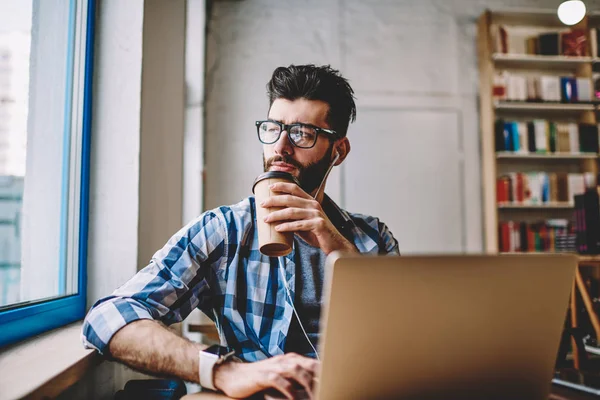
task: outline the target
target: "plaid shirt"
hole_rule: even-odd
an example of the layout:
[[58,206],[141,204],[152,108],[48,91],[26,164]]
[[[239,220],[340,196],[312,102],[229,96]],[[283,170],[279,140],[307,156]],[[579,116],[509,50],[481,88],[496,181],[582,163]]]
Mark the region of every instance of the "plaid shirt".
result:
[[[93,348],[104,354],[108,354],[108,344],[113,335],[125,325],[139,319],[156,319],[168,325],[184,320],[194,308],[198,307],[214,320],[220,333],[222,344],[232,347],[245,361],[255,361],[284,353],[285,342],[293,313],[278,268],[278,258],[263,256],[259,251],[254,197],[250,197],[233,206],[224,206],[204,213],[175,234],[162,249],[157,252],[147,266],[109,296],[97,301],[86,316],[82,330],[82,341],[87,348]],[[385,224],[372,217],[344,212],[327,195],[322,205],[326,214],[338,229],[361,253],[398,254],[398,244]],[[293,250],[286,258],[286,277],[293,299],[295,288],[295,259]]]

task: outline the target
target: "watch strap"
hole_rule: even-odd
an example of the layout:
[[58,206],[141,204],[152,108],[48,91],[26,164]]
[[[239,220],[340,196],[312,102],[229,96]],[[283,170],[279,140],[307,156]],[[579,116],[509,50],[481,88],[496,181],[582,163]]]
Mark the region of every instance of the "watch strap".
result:
[[220,359],[217,355],[201,351],[200,350],[199,355],[199,381],[200,385],[203,389],[207,389],[215,391],[217,390],[214,384],[214,369]]

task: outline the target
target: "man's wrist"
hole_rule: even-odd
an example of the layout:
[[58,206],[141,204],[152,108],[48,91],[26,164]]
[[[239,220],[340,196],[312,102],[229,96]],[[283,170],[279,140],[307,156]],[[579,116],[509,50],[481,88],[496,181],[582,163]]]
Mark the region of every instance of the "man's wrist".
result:
[[231,379],[231,374],[235,369],[243,364],[233,361],[235,360],[228,360],[223,362],[216,365],[213,370],[213,384],[216,389],[221,392],[225,392],[224,388],[228,380]]

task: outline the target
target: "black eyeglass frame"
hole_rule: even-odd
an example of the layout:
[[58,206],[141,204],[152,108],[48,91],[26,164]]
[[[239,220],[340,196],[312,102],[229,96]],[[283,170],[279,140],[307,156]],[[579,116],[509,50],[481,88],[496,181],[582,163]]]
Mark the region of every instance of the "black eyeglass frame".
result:
[[[291,144],[296,147],[304,149],[308,149],[313,148],[316,144],[320,133],[328,134],[334,140],[341,138],[336,131],[328,129],[318,127],[310,124],[300,123],[285,124],[281,122],[273,120],[267,119],[269,120],[261,120],[254,122],[257,129],[257,135],[260,142],[264,144],[272,144],[277,142],[280,138],[283,131],[288,131],[288,138]],[[307,127],[314,129],[316,133],[315,139],[313,143],[310,147],[302,147],[297,145],[289,136],[289,128],[294,127],[294,126]],[[268,122],[276,124],[280,126],[280,130],[279,134],[275,140],[271,142],[266,142],[261,139],[260,132],[260,127],[264,122]]]

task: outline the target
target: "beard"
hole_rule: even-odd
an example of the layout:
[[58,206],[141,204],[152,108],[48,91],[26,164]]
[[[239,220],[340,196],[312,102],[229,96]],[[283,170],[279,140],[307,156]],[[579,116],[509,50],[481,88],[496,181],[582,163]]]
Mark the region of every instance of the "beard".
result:
[[319,187],[331,163],[331,157],[333,149],[333,145],[331,145],[324,156],[319,161],[305,165],[287,156],[277,155],[267,160],[265,160],[263,152],[263,162],[264,172],[268,172],[274,162],[283,162],[291,165],[297,168],[298,172],[298,176],[296,177],[300,183],[300,186],[306,193],[311,194]]

